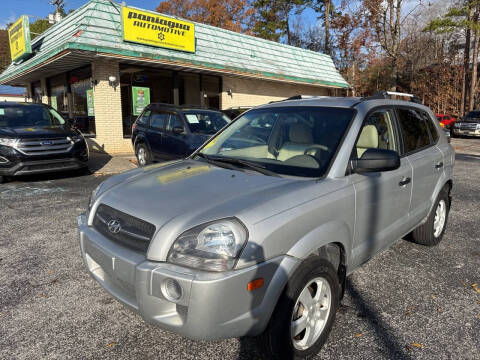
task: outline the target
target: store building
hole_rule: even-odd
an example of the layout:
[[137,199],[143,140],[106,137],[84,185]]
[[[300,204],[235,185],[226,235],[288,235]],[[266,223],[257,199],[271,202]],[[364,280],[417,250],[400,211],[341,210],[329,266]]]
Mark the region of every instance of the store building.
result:
[[[127,7],[109,0],[91,0],[25,46],[25,50],[0,76],[0,84],[26,87],[28,95],[33,101],[47,103],[74,120],[81,131],[89,137],[95,149],[113,153],[132,152],[130,139],[131,125],[146,104],[156,102],[224,109],[237,106],[253,106],[299,94],[324,95],[344,94],[348,85],[336,69],[330,56],[241,34],[202,24],[190,22],[139,9]],[[24,36],[29,36],[26,25]]]
[[25,101],[26,97],[25,88],[8,86],[9,85],[0,85],[0,102],[7,101]]

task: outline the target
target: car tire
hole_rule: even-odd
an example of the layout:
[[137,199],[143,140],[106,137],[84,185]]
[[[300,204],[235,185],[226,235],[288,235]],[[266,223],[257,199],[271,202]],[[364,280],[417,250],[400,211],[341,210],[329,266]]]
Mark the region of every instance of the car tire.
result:
[[151,157],[149,152],[145,144],[139,144],[136,146],[136,150],[135,152],[137,160],[138,166],[141,167],[145,166],[151,163]]
[[413,241],[424,246],[435,246],[441,241],[445,232],[450,208],[449,186],[445,186],[440,192],[428,216],[427,221],[413,230],[412,235]]
[[[317,257],[311,257],[306,260],[295,272],[288,282],[276,306],[266,329],[259,339],[265,358],[306,359],[313,357],[319,352],[326,341],[331,330],[339,304],[341,290],[337,274],[332,264],[327,260]],[[301,325],[294,330],[294,320],[301,323],[305,322],[306,326],[303,330]],[[295,337],[293,331],[298,332]],[[323,291],[318,293],[319,288]]]

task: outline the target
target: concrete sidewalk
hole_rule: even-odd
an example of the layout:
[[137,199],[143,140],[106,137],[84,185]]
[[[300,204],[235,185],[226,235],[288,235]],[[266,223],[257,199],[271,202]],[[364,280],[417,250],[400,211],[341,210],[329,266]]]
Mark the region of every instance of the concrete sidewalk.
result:
[[456,153],[458,154],[473,155],[479,156],[480,154],[480,138],[452,138],[451,140],[451,144],[454,148]]
[[89,168],[92,173],[96,175],[107,175],[121,173],[133,169],[137,167],[136,159],[134,155],[117,155],[113,156],[96,152],[90,152]]

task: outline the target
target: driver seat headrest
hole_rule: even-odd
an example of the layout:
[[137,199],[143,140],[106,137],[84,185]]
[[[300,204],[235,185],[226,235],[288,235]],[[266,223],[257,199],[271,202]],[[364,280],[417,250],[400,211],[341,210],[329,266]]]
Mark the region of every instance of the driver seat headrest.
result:
[[290,125],[289,132],[289,138],[290,142],[291,142],[299,144],[309,144],[313,143],[313,137],[311,133],[308,128],[304,125],[297,123],[293,123],[295,124]]

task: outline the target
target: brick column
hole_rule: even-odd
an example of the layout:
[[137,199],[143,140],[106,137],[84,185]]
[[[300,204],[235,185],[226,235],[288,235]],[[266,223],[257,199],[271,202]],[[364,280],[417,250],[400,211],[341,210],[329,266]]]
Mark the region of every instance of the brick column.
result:
[[46,78],[42,78],[41,81],[42,99],[42,103],[45,104],[49,105],[49,99],[48,95],[47,82]]
[[[103,60],[97,60],[92,63],[92,79],[98,83],[93,87],[96,137],[95,141],[98,149],[112,154],[132,152],[130,140],[123,137],[121,98],[120,82],[119,63]],[[109,81],[109,76],[113,76],[117,79],[115,86],[110,86]]]

